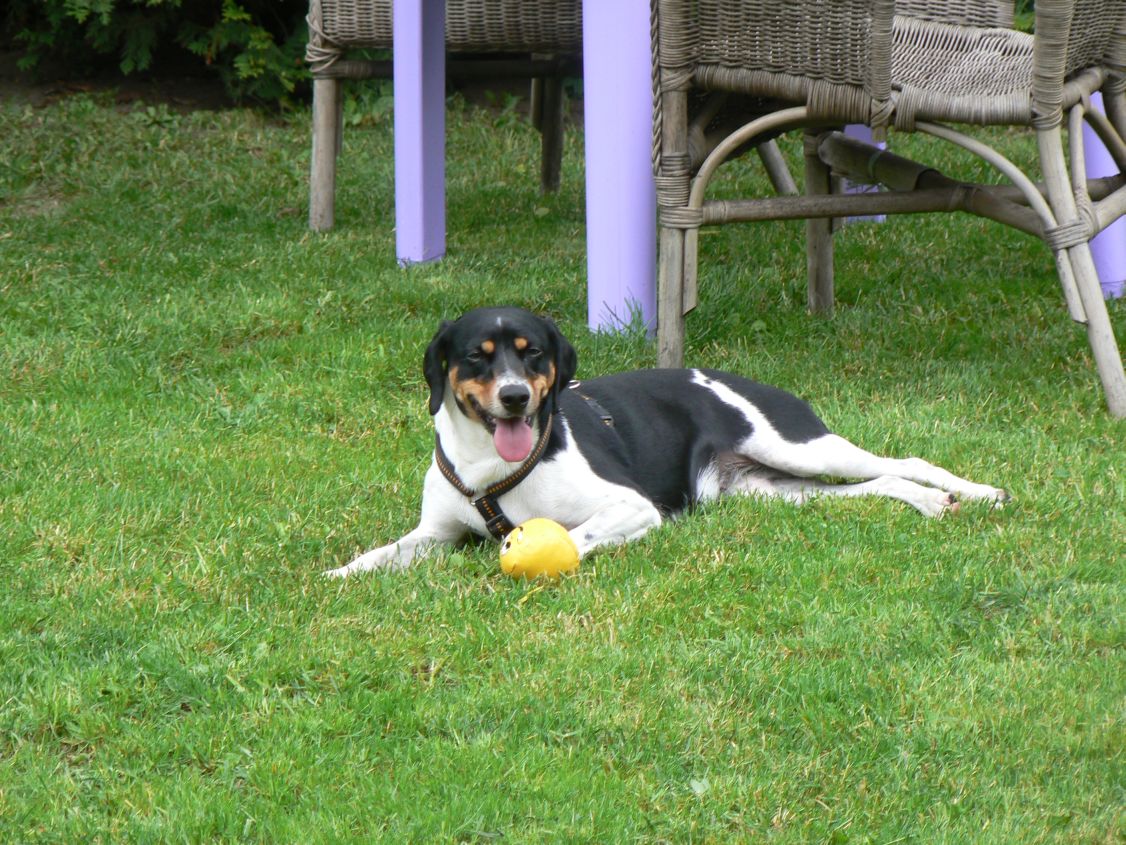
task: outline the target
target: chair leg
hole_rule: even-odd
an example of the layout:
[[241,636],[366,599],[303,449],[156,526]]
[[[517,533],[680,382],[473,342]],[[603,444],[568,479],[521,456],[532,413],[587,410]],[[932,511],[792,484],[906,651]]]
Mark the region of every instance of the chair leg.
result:
[[683,301],[684,255],[684,230],[663,226],[660,232],[660,251],[658,268],[658,301],[657,362],[659,367],[683,367],[685,346],[685,321]]
[[[1089,246],[1087,241],[1065,249],[1079,299],[1086,318],[1089,342],[1103,388],[1108,409],[1113,417],[1126,417],[1126,377]],[[1037,130],[1040,163],[1051,209],[1057,220],[1063,223],[1077,219],[1078,214],[1063,150],[1061,127],[1057,126]]]
[[[811,218],[806,221],[808,289],[808,307],[811,312],[831,315],[834,307],[834,285],[832,223],[832,218]],[[807,195],[826,195],[830,193],[830,169],[818,156],[815,133],[807,133],[805,137],[805,191]]]
[[1112,91],[1105,87],[1102,92],[1104,109],[1106,115],[1120,136],[1126,139],[1126,92],[1120,91]]
[[[542,131],[543,101],[543,85],[544,81],[542,77],[533,77],[530,82],[529,97],[529,119],[533,127],[538,131]],[[537,57],[533,54],[533,58]]]
[[1087,318],[1088,339],[1103,388],[1108,409],[1112,416],[1120,418],[1126,417],[1126,376],[1093,259],[1088,244],[1084,243],[1067,250],[1078,290]]
[[780,196],[795,196],[800,193],[786,161],[778,147],[776,141],[772,139],[756,146],[756,150],[762,162],[774,189]]
[[344,115],[343,114],[344,108],[343,83],[341,82],[337,87],[334,99],[335,101],[335,120],[336,122],[335,135],[336,142],[335,147],[335,152],[337,157],[341,156],[343,141]]
[[314,80],[313,104],[312,151],[311,159],[309,225],[314,231],[326,231],[334,226],[334,207],[337,153],[339,148],[339,129],[340,79],[319,78]]
[[657,314],[657,360],[660,367],[683,367],[685,354],[685,307],[686,229],[666,224],[664,215],[673,210],[686,210],[690,197],[691,176],[688,137],[689,128],[687,92],[683,86],[674,85],[662,68],[662,90],[653,116],[660,148],[656,182],[660,229],[658,265]]
[[564,129],[564,111],[563,78],[558,75],[542,79],[540,115],[539,127],[541,134],[541,190],[545,193],[556,192],[560,187]]

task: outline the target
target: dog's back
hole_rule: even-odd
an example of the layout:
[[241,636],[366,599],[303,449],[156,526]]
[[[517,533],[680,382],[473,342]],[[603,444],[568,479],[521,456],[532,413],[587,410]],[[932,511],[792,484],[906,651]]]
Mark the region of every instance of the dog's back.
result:
[[[620,373],[584,381],[561,394],[561,406],[580,448],[595,471],[607,479],[634,487],[667,512],[680,510],[698,500],[701,474],[716,464],[717,457],[733,453],[765,422],[788,442],[805,443],[829,432],[805,402],[782,390],[729,373],[712,370],[652,369]],[[761,413],[760,420],[724,398],[732,392]]]

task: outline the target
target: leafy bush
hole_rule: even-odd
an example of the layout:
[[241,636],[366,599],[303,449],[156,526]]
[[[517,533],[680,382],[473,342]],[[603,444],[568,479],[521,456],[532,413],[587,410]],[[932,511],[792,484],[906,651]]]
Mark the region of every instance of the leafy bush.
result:
[[302,58],[307,32],[303,19],[308,6],[304,0],[209,0],[185,3],[181,0],[14,0],[0,26],[0,39],[24,51],[18,65],[25,70],[35,70],[51,60],[66,58],[67,66],[77,72],[90,72],[112,61],[124,75],[148,71],[174,55],[182,61],[186,55],[198,69],[218,73],[232,96],[278,102],[289,98],[308,75]]

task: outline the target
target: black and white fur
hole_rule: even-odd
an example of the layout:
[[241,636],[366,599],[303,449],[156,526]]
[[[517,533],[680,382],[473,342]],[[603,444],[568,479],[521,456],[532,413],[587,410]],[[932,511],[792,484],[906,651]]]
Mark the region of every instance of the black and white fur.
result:
[[[553,411],[551,434],[542,459],[521,483],[499,499],[513,525],[534,517],[548,517],[567,527],[582,556],[599,547],[634,540],[689,506],[733,493],[778,497],[798,504],[815,495],[880,495],[902,500],[930,518],[958,510],[958,497],[1000,503],[1008,498],[1004,490],[968,481],[918,458],[896,459],[876,456],[831,433],[805,402],[779,389],[716,370],[642,370],[601,377],[570,386],[576,364],[575,351],[551,321],[517,308],[478,309],[440,327],[426,353],[424,368],[431,389],[430,410],[445,453],[466,485],[479,491],[513,473],[521,463],[500,458],[492,436],[498,425],[530,425],[536,439]],[[341,577],[372,569],[403,569],[419,556],[474,534],[486,536],[483,519],[464,494],[459,493],[432,462],[424,480],[420,524],[399,540],[370,551],[326,575]],[[815,477],[859,479],[859,483],[831,483]]]

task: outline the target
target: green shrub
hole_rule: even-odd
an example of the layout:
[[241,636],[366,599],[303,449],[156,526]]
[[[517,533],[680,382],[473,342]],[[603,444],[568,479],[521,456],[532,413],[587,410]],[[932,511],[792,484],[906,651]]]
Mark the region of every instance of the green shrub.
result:
[[123,74],[149,71],[173,55],[182,62],[186,56],[195,69],[219,74],[231,96],[277,102],[286,100],[308,76],[302,57],[307,31],[303,20],[308,4],[302,0],[209,0],[185,3],[180,0],[14,0],[0,26],[0,37],[24,52],[18,63],[21,69],[34,71],[49,61],[65,58],[69,68],[79,73],[90,72],[112,61]]

